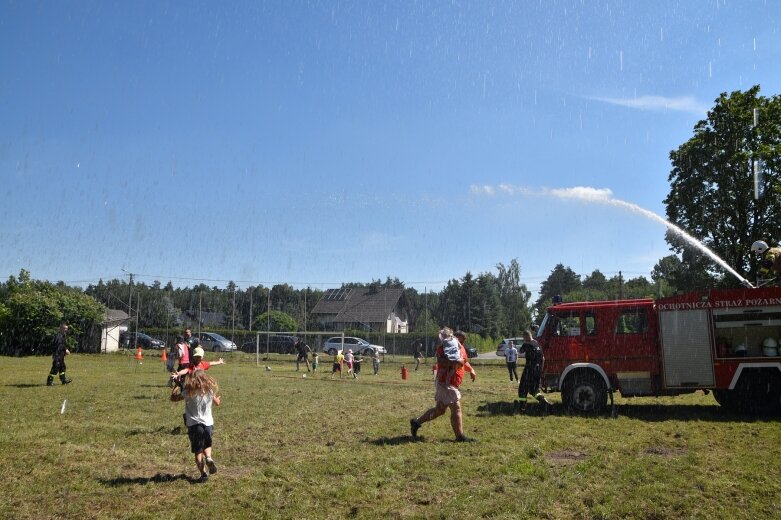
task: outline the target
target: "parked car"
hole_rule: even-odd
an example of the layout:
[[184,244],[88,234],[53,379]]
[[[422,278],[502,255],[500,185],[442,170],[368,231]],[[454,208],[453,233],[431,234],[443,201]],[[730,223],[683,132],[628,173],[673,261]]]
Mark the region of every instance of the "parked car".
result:
[[371,356],[376,349],[382,356],[387,352],[384,346],[374,345],[363,339],[355,337],[344,337],[344,344],[341,336],[328,338],[325,342],[323,348],[323,352],[333,356],[338,350],[346,350],[351,349],[355,355]]
[[[496,355],[500,357],[504,357],[505,356],[504,352],[506,347],[508,346],[510,341],[513,341],[516,347],[520,346],[524,341],[522,337],[515,337],[511,338],[507,338],[503,339],[501,343],[497,346]],[[519,353],[519,357],[523,357],[523,353]]]
[[165,342],[161,340],[153,338],[143,333],[130,332],[126,331],[120,333],[119,340],[120,344],[125,348],[136,348],[139,346],[145,349],[165,349]]
[[202,332],[194,334],[194,335],[199,341],[202,348],[206,351],[219,352],[232,351],[236,351],[237,347],[235,343],[220,335],[220,334],[208,332]]
[[[296,336],[284,335],[267,335],[261,334],[259,341],[259,351],[264,352],[285,353],[283,354],[293,353],[295,349],[294,345],[300,339]],[[256,353],[256,340],[254,339],[249,341],[245,341],[240,347],[243,352]]]
[[479,354],[476,348],[472,347],[468,345],[465,345],[465,349],[467,353],[468,358],[474,358],[478,357]]

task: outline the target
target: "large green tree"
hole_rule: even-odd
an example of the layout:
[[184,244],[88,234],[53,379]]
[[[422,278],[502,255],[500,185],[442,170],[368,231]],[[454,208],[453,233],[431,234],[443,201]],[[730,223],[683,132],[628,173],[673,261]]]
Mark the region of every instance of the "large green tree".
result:
[[554,268],[549,276],[541,285],[538,299],[534,307],[537,321],[541,320],[546,308],[550,305],[554,296],[561,296],[581,289],[582,285],[579,275],[570,268],[566,267],[562,264],[557,264]]
[[253,323],[253,329],[259,331],[282,331],[289,332],[298,330],[298,324],[294,318],[288,314],[284,312],[276,310],[270,310],[272,311],[267,311],[257,316]]
[[531,309],[529,303],[531,295],[525,284],[521,284],[521,270],[517,259],[513,259],[506,267],[502,262],[496,265],[498,272],[497,279],[501,301],[504,308],[504,333],[510,335],[517,335],[522,331],[528,329],[531,323]]
[[[693,137],[670,153],[672,168],[669,178],[671,189],[665,200],[667,217],[702,242],[743,276],[754,278],[756,267],[749,249],[753,241],[775,239],[781,226],[781,212],[777,211],[781,184],[781,100],[780,96],[764,97],[759,95],[759,85],[744,92],[721,93],[705,119],[695,124]],[[667,240],[675,252],[682,254],[682,261],[691,273],[727,271],[673,233],[668,233]],[[707,277],[690,274],[679,278],[680,290],[692,290],[710,282]],[[757,184],[760,197],[755,199],[754,162],[758,163],[761,174]],[[739,281],[731,275],[723,279],[726,285],[736,285]]]
[[76,352],[83,347],[94,327],[105,318],[105,307],[90,296],[84,294],[80,289],[61,284],[32,280],[29,272],[22,270],[18,278],[10,277],[0,291],[0,353],[12,354],[49,353],[52,340],[58,329],[60,324],[64,322],[69,324],[69,347]]

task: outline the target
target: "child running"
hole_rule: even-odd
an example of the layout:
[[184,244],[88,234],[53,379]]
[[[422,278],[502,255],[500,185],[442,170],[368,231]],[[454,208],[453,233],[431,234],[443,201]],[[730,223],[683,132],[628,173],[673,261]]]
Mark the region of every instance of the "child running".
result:
[[[212,404],[219,406],[222,400],[218,394],[219,387],[216,382],[202,370],[196,370],[186,375],[183,390],[178,386],[174,387],[170,399],[174,401],[185,400],[186,420],[191,447],[191,451],[195,456],[195,463],[201,475],[196,482],[203,483],[208,482],[209,474],[217,473],[217,468],[212,456],[212,443],[213,427]],[[208,467],[208,474],[204,471]]]
[[339,376],[341,380],[342,374],[342,365],[344,361],[344,356],[341,350],[335,352],[333,362],[331,380],[335,377],[336,373],[339,372]]
[[348,349],[346,354],[344,356],[344,364],[346,365],[347,369],[347,374],[350,375],[354,375],[353,371],[353,367],[354,357],[352,349]]

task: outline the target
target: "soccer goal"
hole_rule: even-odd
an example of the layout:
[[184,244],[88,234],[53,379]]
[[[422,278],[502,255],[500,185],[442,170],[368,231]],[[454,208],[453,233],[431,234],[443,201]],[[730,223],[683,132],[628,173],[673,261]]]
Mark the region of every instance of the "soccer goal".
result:
[[296,337],[301,339],[312,348],[313,351],[322,351],[323,337],[341,337],[341,342],[343,345],[345,335],[343,331],[318,332],[304,331],[260,331],[256,333],[256,364],[260,365],[260,354],[265,352],[266,358],[272,352],[278,352],[285,353],[292,352],[293,347],[293,338]]

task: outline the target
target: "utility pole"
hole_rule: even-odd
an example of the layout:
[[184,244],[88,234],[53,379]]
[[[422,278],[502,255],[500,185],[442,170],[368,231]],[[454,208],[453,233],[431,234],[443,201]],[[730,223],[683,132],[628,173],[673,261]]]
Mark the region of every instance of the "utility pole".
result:
[[428,299],[427,288],[428,287],[424,286],[424,293],[425,323],[424,327],[425,329],[424,335],[425,339],[424,352],[424,356],[428,357]]
[[249,289],[250,296],[249,309],[249,313],[248,320],[249,324],[248,328],[249,332],[252,332],[253,319],[252,318],[253,293],[253,287],[250,286]]
[[198,330],[199,336],[201,331],[202,315],[202,288],[199,294],[199,307],[198,326]]
[[[761,181],[762,181],[759,161],[754,154],[754,150],[752,148],[752,155],[750,167],[753,171],[754,199],[757,200],[761,197]],[[752,130],[754,130],[754,134],[756,134],[756,129],[758,125],[759,113],[759,108],[753,108],[753,121]]]
[[[130,326],[132,327],[133,320],[132,309],[132,295],[133,277],[133,273],[128,273],[129,277],[129,287],[128,310],[128,316],[131,321]],[[135,331],[137,335],[138,329],[138,316],[136,316]]]
[[623,278],[622,273],[620,270],[618,274],[619,290],[619,300],[623,300],[624,298],[623,283]]

